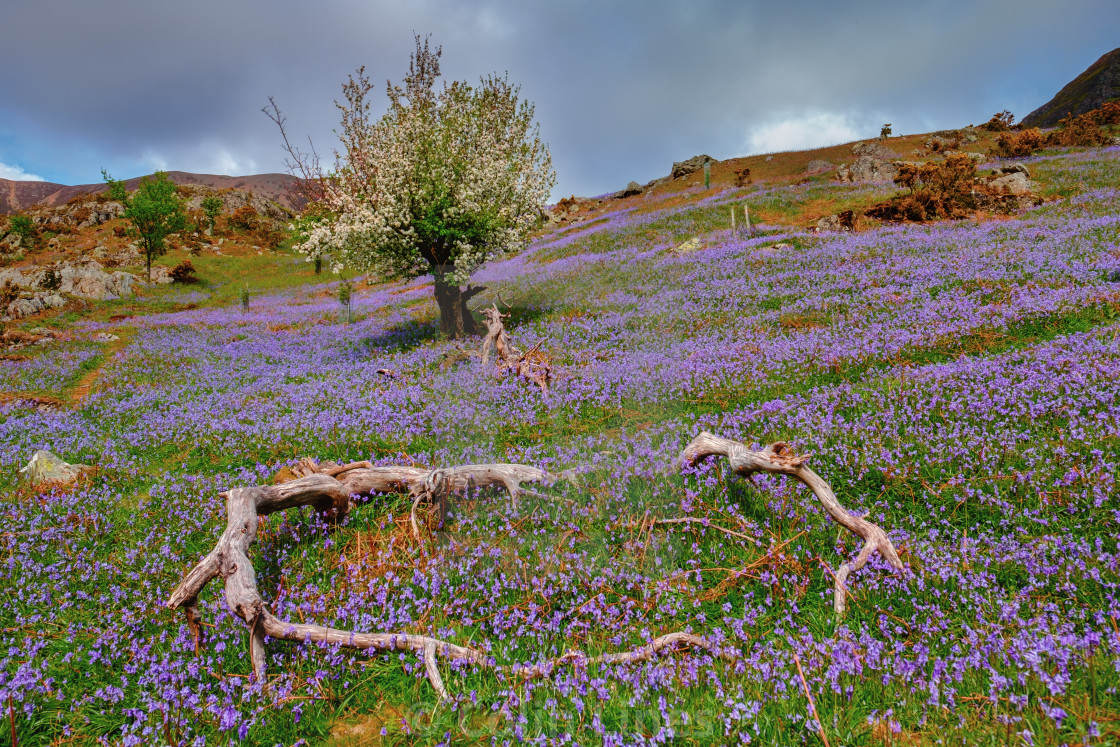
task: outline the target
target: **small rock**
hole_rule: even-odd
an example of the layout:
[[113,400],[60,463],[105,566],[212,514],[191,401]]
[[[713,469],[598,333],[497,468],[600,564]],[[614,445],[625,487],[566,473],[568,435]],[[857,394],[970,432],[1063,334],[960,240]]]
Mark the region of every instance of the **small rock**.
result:
[[47,337],[53,337],[54,333],[53,331],[47,328],[41,327],[35,327],[28,330],[29,334]]
[[75,464],[69,464],[53,454],[44,450],[38,450],[34,454],[28,464],[18,472],[33,484],[52,483],[69,484],[74,482],[82,473],[91,469],[89,465]]
[[1009,166],[1005,166],[1001,167],[1000,171],[1005,174],[1018,173],[1025,175],[1027,179],[1031,178],[1029,170],[1021,162],[1017,162]]
[[702,249],[704,245],[702,240],[698,237],[693,237],[680,244],[676,249],[676,251],[681,253],[695,251]]
[[810,175],[823,173],[835,168],[834,164],[822,159],[813,159],[807,165],[806,171],[805,173]]
[[767,162],[773,161],[774,157],[773,155],[768,155],[764,160]]
[[829,215],[818,220],[816,227],[818,231],[838,231],[841,227],[839,215]]
[[119,336],[109,333],[104,333],[99,333],[93,337],[94,340],[100,342],[110,342],[115,341],[120,339]]

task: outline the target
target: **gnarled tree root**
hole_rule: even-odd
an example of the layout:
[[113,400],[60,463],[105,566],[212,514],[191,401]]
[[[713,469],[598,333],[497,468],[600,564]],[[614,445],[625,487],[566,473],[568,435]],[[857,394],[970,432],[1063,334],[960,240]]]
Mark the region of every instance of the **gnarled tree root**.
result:
[[810,455],[795,456],[789,452],[788,445],[782,442],[771,444],[761,451],[752,451],[739,442],[719,437],[703,431],[684,450],[680,459],[691,465],[709,456],[725,456],[733,471],[744,477],[759,472],[788,475],[808,486],[833,520],[864,540],[864,546],[854,561],[842,564],[834,574],[834,610],[838,616],[843,615],[846,608],[846,581],[850,574],[864,566],[873,552],[878,551],[893,568],[901,570],[903,565],[891,541],[879,526],[850,514],[838,501],[829,484],[805,465]]
[[215,577],[224,578],[226,602],[231,610],[245,622],[251,631],[249,647],[254,677],[263,678],[266,671],[265,637],[296,642],[320,642],[352,648],[383,651],[410,650],[422,659],[430,682],[442,699],[450,697],[436,664],[436,655],[510,673],[525,678],[545,676],[556,667],[568,664],[642,662],[661,652],[684,645],[711,649],[703,639],[686,633],[671,633],[633,651],[589,657],[573,651],[546,663],[525,668],[497,667],[482,651],[421,635],[355,632],[281,620],[271,613],[260,596],[248,551],[256,538],[259,517],[294,507],[312,505],[337,520],[347,510],[351,496],[366,497],[377,493],[408,492],[417,494],[501,485],[516,498],[523,482],[553,482],[557,477],[537,468],[513,464],[469,465],[434,471],[405,466],[372,467],[367,461],[345,465],[321,465],[303,459],[292,472],[300,476],[283,484],[234,489],[226,492],[227,526],[214,549],[185,575],[166,603],[171,610],[182,607],[197,650],[203,645],[197,600],[204,587]]

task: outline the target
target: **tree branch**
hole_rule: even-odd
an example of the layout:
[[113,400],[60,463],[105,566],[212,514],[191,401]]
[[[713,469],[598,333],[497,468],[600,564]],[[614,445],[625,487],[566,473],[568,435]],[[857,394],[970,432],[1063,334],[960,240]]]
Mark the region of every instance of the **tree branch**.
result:
[[690,466],[709,456],[725,456],[735,473],[746,477],[758,472],[788,475],[808,486],[834,521],[863,539],[865,544],[854,561],[842,564],[835,574],[834,591],[834,608],[837,615],[843,615],[846,608],[846,580],[851,573],[863,567],[873,552],[878,551],[893,568],[901,570],[904,566],[893,545],[883,530],[875,524],[850,514],[838,501],[829,484],[806,465],[810,455],[794,456],[783,441],[766,447],[763,451],[752,451],[740,442],[718,437],[708,432],[701,432],[686,448],[680,458]]

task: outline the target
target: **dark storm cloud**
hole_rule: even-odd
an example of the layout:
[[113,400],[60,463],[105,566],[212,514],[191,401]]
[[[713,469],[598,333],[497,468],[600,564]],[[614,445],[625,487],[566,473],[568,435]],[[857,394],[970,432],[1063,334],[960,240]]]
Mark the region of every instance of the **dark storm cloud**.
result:
[[557,2],[432,0],[404,3],[330,0],[313,4],[283,0],[167,2],[163,0],[6,0],[2,13],[4,40],[0,51],[0,163],[66,183],[97,181],[102,165],[121,178],[164,168],[232,174],[281,170],[278,132],[259,110],[273,94],[287,114],[292,135],[313,137],[321,152],[330,153],[340,83],[361,64],[376,82],[404,75],[415,30],[444,47],[444,77],[474,80],[485,73],[507,71],[533,102],[561,180],[554,195],[603,192],[667,173],[670,163],[703,151],[721,159],[754,151],[823,144],[874,135],[885,120],[901,133],[978,123],[1002,108],[1023,116],[1117,43],[1120,9],[1114,1],[990,0],[916,4],[876,2]]

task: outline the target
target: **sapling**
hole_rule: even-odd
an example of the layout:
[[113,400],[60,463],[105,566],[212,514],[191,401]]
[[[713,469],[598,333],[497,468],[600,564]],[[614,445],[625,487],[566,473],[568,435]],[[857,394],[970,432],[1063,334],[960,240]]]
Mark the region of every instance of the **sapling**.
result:
[[176,186],[167,176],[165,172],[157,171],[152,178],[143,177],[136,191],[129,195],[123,182],[116,181],[103,168],[102,175],[107,185],[109,197],[123,204],[124,208],[123,217],[131,223],[126,232],[138,241],[145,256],[148,279],[151,283],[151,266],[153,258],[165,254],[167,249],[166,240],[168,236],[186,228],[187,221],[182,202],[176,193]]
[[206,233],[208,236],[212,235],[216,224],[216,217],[220,214],[223,207],[223,203],[221,199],[215,195],[210,195],[202,200],[201,206],[209,223]]

